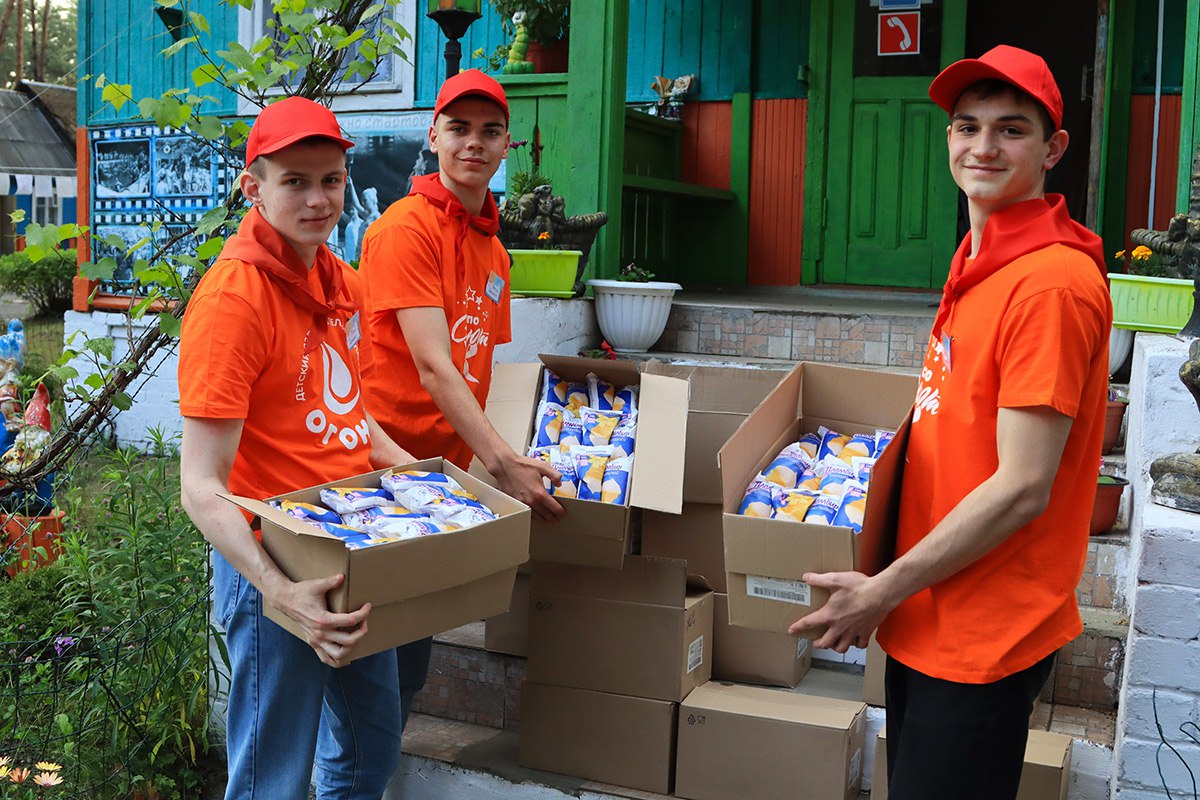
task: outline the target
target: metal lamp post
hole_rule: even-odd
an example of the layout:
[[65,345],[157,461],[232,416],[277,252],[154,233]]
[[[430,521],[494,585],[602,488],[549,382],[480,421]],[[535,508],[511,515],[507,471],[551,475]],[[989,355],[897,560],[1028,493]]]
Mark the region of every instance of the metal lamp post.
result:
[[446,79],[455,75],[460,71],[461,55],[462,51],[459,39],[464,35],[471,24],[482,16],[481,10],[482,0],[429,0],[429,9],[427,16],[435,21],[447,38],[444,53],[446,64]]

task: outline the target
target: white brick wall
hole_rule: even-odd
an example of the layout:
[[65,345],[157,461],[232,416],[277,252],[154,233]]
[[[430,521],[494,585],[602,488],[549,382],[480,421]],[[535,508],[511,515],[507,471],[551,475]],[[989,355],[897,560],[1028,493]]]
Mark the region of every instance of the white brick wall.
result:
[[[1171,337],[1139,333],[1135,341],[1126,449],[1132,495],[1131,560],[1139,568],[1129,571],[1130,626],[1117,727],[1113,797],[1122,800],[1142,800],[1165,797],[1164,786],[1177,797],[1192,796],[1192,778],[1180,759],[1195,773],[1200,774],[1200,747],[1179,730],[1184,723],[1200,724],[1200,516],[1150,503],[1149,463],[1167,453],[1194,451],[1200,442],[1200,416],[1190,395],[1178,379],[1178,371],[1187,353],[1187,342]],[[1160,744],[1163,737],[1178,751],[1178,757]]]
[[[513,342],[496,348],[495,357],[496,362],[513,363],[536,361],[539,353],[574,355],[581,350],[598,346],[599,336],[591,300],[563,300],[543,298],[518,298],[511,305]],[[157,426],[170,435],[179,435],[183,428],[178,412],[177,355],[173,347],[161,353],[152,366],[151,374],[135,382],[131,389],[134,399],[133,408],[116,415],[114,424],[117,441],[124,446],[146,447],[150,442],[148,431]],[[69,342],[73,334],[77,334],[71,348],[82,349],[85,335],[92,338],[110,336],[116,341],[112,363],[121,363],[129,352],[129,328],[127,314],[105,312],[80,313],[72,311],[65,314],[64,338]],[[158,325],[156,315],[150,315],[134,324],[133,334],[134,340],[150,325]],[[95,367],[82,358],[74,362],[81,381],[94,372]]]

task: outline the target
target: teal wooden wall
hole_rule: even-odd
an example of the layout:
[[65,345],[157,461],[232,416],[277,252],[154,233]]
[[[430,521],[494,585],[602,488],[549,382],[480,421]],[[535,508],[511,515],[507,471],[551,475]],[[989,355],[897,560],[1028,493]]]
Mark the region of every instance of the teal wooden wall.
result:
[[[1155,90],[1157,60],[1158,0],[1146,0],[1135,5],[1135,24],[1132,67],[1132,94],[1152,94]],[[1180,35],[1186,28],[1187,0],[1164,0],[1162,91],[1166,94],[1181,94],[1183,86],[1183,68],[1186,38]]]

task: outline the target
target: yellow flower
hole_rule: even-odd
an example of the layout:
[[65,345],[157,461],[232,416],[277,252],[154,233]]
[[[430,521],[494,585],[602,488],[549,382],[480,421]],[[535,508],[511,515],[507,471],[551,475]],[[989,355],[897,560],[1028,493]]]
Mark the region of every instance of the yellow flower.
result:
[[543,231],[537,236],[538,240],[543,241],[550,239],[550,233],[547,231]]
[[1145,260],[1149,259],[1153,252],[1147,247],[1143,245],[1140,245],[1135,247],[1131,254],[1131,257],[1136,260]]
[[1114,257],[1119,260],[1126,258],[1126,250],[1121,250],[1114,253]]
[[0,780],[2,780],[8,776],[11,770],[11,768],[6,764],[4,765],[0,765]]
[[48,771],[40,773],[34,777],[34,783],[42,787],[51,787],[56,786],[62,783],[62,778],[54,772]]
[[63,769],[62,765],[52,762],[40,761],[35,764],[35,769],[45,772],[57,772]]
[[13,783],[19,784],[24,782],[30,776],[30,771],[26,768],[18,767],[11,770],[8,776],[9,780]]

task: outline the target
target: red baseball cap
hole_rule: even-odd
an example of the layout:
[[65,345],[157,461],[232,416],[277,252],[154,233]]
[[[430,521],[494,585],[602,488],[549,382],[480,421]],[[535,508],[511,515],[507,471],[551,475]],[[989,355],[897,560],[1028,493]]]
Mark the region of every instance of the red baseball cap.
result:
[[1043,58],[1024,50],[1006,45],[999,45],[976,59],[964,59],[951,64],[934,79],[929,88],[929,96],[939,106],[951,114],[959,97],[968,86],[977,81],[988,79],[996,79],[1010,84],[1029,94],[1047,110],[1056,129],[1060,128],[1062,123],[1063,103],[1059,89],[1049,68]]
[[247,167],[259,156],[272,154],[306,138],[317,137],[328,139],[338,144],[345,150],[354,146],[353,142],[342,137],[340,126],[331,110],[309,99],[300,97],[290,97],[267,106],[260,112],[251,129],[246,146],[246,163]]
[[509,108],[504,90],[498,81],[477,69],[471,69],[460,73],[445,80],[439,91],[434,109],[434,120],[447,106],[464,97],[477,96],[495,103],[503,110],[507,124],[509,120]]

